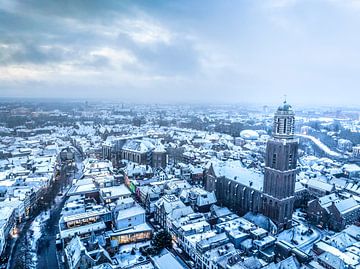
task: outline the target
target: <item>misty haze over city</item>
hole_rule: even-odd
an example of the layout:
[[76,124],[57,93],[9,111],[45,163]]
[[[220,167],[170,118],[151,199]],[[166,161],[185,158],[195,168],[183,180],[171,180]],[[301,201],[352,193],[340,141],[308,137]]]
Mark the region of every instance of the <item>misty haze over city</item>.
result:
[[15,97],[97,99],[118,100],[123,102],[148,103],[248,103],[276,104],[285,93],[293,103],[317,105],[356,105],[360,95],[359,86],[360,40],[360,3],[355,0],[344,1],[336,0],[303,1],[289,0],[235,1],[34,1],[1,0],[0,5],[0,97]]

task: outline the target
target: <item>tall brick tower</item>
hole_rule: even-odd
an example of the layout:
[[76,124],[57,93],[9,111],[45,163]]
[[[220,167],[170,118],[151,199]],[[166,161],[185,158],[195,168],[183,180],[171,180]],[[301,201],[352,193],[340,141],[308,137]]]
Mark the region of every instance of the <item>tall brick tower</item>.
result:
[[277,110],[274,117],[274,121],[272,137],[267,143],[265,163],[265,170],[263,192],[263,214],[272,219],[277,225],[280,230],[290,228],[293,210],[297,162],[298,141],[294,137],[294,131],[295,115],[291,106],[285,101]]

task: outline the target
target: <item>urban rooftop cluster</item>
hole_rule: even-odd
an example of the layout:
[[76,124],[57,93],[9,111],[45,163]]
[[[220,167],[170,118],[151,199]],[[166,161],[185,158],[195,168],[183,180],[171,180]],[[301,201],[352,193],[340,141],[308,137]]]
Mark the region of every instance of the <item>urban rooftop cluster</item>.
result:
[[360,130],[359,111],[347,110],[322,110],[294,109],[286,101],[277,107],[194,106],[156,106],[80,103],[37,104],[9,102],[0,104],[0,237],[1,267],[20,268],[25,265],[39,268],[150,269],[188,268],[211,269],[285,269],[360,268]]

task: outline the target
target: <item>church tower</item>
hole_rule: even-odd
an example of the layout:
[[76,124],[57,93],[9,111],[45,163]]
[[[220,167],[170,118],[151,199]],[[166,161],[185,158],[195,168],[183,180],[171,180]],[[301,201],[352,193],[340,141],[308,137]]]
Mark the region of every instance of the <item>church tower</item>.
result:
[[291,224],[293,209],[297,162],[298,141],[294,137],[294,131],[295,115],[291,106],[285,101],[277,110],[274,117],[273,131],[271,139],[267,143],[265,162],[265,170],[263,192],[263,214],[272,219],[277,225],[280,230],[290,228]]

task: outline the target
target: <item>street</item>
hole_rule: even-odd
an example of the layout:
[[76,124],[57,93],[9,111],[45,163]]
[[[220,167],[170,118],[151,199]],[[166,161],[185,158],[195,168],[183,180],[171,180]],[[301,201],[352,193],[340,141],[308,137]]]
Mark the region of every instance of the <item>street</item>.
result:
[[[13,242],[12,252],[8,264],[8,269],[35,268],[58,268],[58,265],[56,251],[56,235],[58,231],[58,224],[61,211],[66,199],[66,195],[64,189],[68,187],[72,178],[77,178],[81,176],[81,167],[82,163],[80,157],[76,155],[76,169],[70,176],[68,173],[72,168],[66,164],[61,168],[60,180],[55,180],[46,194],[42,202],[44,207],[25,223],[22,228],[19,236],[15,242]],[[40,232],[39,238],[35,238],[32,228],[36,222],[40,222],[38,234]],[[60,192],[65,193],[60,196]],[[42,217],[45,213],[46,218]]]

